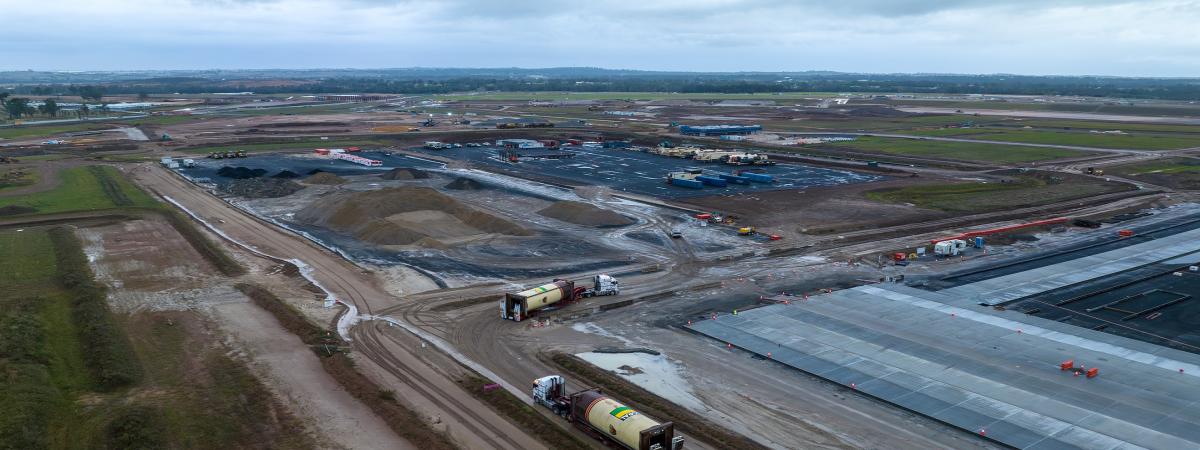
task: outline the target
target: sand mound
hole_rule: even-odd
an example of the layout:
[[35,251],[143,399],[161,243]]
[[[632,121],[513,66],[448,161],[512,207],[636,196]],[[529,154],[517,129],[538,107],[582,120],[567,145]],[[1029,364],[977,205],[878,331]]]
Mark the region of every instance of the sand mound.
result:
[[401,180],[424,179],[431,177],[427,172],[414,168],[397,168],[380,175],[380,178],[387,180]]
[[571,223],[595,227],[613,227],[629,225],[637,221],[619,214],[610,210],[600,208],[588,203],[564,200],[555,203],[539,211],[537,214]]
[[384,245],[420,245],[428,247],[441,247],[447,242],[490,233],[520,236],[530,235],[530,232],[511,222],[474,209],[429,187],[400,187],[372,191],[339,193],[322,198],[295,215],[300,222],[324,227],[352,235],[364,241]]
[[334,174],[327,172],[319,172],[304,179],[303,182],[309,184],[334,185],[346,183],[347,180]]
[[237,196],[249,198],[274,198],[283,197],[304,189],[304,187],[288,179],[274,178],[252,178],[248,179],[240,179],[233,181],[224,189],[231,194]]
[[482,184],[475,180],[468,178],[459,177],[454,180],[445,186],[446,189],[459,190],[480,190],[485,188]]

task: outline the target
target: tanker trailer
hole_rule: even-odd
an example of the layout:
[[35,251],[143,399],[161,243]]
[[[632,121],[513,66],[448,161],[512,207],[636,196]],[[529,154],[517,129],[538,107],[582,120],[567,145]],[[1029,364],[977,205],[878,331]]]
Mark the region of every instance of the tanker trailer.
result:
[[553,282],[516,293],[506,293],[505,298],[501,301],[502,313],[501,317],[508,320],[521,321],[528,317],[533,312],[550,305],[564,301],[575,300],[576,290],[573,282],[568,280],[556,280]]
[[683,446],[683,438],[675,435],[673,422],[660,423],[603,394],[597,388],[565,395],[565,379],[557,374],[534,380],[532,393],[534,402],[545,406],[595,436],[629,450],[680,450]]

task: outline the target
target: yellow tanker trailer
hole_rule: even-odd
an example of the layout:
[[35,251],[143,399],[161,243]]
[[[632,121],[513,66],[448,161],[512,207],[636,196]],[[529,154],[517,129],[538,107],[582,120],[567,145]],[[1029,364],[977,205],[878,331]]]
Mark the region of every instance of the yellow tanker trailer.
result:
[[558,280],[516,293],[507,293],[501,303],[501,317],[508,320],[521,321],[528,317],[536,311],[558,303],[573,301],[582,298],[597,296],[618,295],[620,290],[619,282],[611,276],[604,274],[592,276],[593,287],[576,286],[574,282],[569,280]]
[[630,450],[678,450],[683,448],[683,438],[675,435],[673,422],[660,423],[603,394],[597,389],[586,390],[565,396],[565,379],[557,374],[534,380],[532,394],[534,402],[547,407],[591,434]]
[[575,287],[573,282],[568,280],[554,280],[556,281],[516,293],[507,293],[502,301],[502,318],[516,321],[520,321],[528,317],[532,312],[560,302],[573,300],[575,295]]

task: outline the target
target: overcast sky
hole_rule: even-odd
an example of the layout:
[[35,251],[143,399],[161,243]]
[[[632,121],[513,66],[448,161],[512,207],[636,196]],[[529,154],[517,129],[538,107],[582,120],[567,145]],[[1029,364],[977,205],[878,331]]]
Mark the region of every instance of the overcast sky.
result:
[[588,66],[653,70],[756,71],[830,70],[864,72],[911,72],[1200,76],[1200,1],[1014,0],[403,0],[0,0],[0,70],[83,70],[255,68],[518,67]]

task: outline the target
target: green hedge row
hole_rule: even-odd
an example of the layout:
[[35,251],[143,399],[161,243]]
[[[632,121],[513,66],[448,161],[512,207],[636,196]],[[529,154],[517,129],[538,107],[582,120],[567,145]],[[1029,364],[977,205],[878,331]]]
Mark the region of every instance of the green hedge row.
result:
[[38,318],[38,307],[42,299],[22,299],[4,304],[0,316],[0,449],[40,449],[48,447],[47,430],[51,415],[59,398],[59,393],[51,380],[48,368],[48,356],[45,349],[45,330]]
[[167,425],[162,412],[156,408],[147,406],[132,406],[118,410],[105,427],[105,434],[106,448],[111,449],[134,450],[155,450],[167,448]]
[[61,284],[70,291],[73,322],[79,337],[84,362],[98,391],[110,391],[135,384],[142,378],[142,369],[125,334],[116,324],[106,302],[106,292],[103,286],[95,282],[80,242],[71,229],[64,227],[55,227],[48,232],[53,242],[59,279]]

